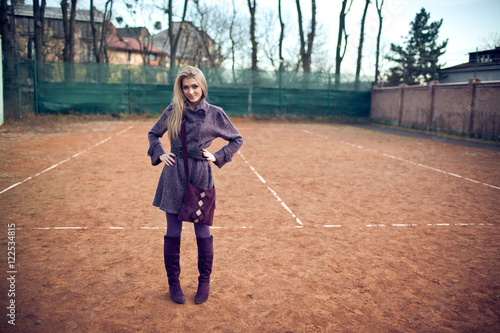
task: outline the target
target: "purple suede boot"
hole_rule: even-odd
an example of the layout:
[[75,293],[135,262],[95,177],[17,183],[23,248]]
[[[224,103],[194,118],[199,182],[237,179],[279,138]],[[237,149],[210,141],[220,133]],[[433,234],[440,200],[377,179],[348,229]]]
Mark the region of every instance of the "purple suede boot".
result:
[[198,279],[199,283],[197,293],[195,297],[195,303],[200,304],[208,300],[210,288],[210,276],[212,271],[213,259],[213,238],[212,236],[208,238],[197,238],[198,254],[198,263],[199,277]]
[[186,300],[181,288],[179,280],[180,272],[180,237],[176,237],[164,236],[164,261],[168,279],[169,289],[170,294],[172,301],[179,304],[183,304]]

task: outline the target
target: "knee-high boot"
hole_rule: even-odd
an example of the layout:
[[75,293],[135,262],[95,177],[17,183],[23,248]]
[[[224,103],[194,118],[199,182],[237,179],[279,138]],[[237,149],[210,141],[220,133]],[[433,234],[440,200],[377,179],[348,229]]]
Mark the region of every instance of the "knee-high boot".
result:
[[199,283],[197,293],[195,297],[195,303],[200,304],[208,300],[210,288],[210,276],[212,271],[213,259],[213,238],[212,236],[208,238],[197,238],[198,254],[198,263],[199,277],[198,279]]
[[180,237],[176,237],[164,236],[164,261],[168,279],[169,289],[170,294],[172,301],[179,304],[183,304],[185,301],[185,296],[182,291],[179,280],[180,272]]

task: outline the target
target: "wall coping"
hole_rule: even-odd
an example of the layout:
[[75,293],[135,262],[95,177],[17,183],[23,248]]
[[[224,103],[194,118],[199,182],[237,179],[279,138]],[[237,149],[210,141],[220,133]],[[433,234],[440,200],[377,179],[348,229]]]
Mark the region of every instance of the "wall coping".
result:
[[[382,87],[374,86],[372,91],[396,91],[400,89],[407,90],[419,90],[428,89],[431,85],[437,88],[441,87],[445,88],[450,87],[468,87],[469,82],[465,82],[461,83],[453,82],[455,83],[434,83],[427,85],[411,85],[413,86],[404,85],[392,87]],[[493,87],[500,86],[500,81],[478,81],[474,82],[469,83],[474,85],[482,87],[487,86],[491,86]]]

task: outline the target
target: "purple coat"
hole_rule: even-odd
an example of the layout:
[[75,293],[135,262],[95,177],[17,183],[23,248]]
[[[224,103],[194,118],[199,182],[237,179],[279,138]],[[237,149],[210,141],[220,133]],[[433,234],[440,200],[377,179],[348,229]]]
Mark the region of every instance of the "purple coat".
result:
[[[216,160],[215,164],[220,168],[226,163],[231,161],[234,154],[239,150],[243,143],[243,138],[226,115],[222,108],[209,104],[203,98],[194,109],[186,107],[185,111],[187,142],[188,148],[208,148],[213,140],[220,137],[229,143],[214,153]],[[170,167],[165,164],[156,189],[153,205],[168,213],[179,214],[182,206],[186,185],[186,181],[183,158],[176,157],[176,164]],[[157,165],[161,163],[160,156],[166,152],[160,140],[167,130],[168,116],[172,110],[172,103],[165,110],[149,132],[148,136],[150,144],[148,154],[151,158],[152,165]],[[189,158],[190,181],[195,185],[206,188],[213,188],[214,184],[210,162]],[[182,147],[182,140],[180,132],[177,142],[170,143],[172,147]]]

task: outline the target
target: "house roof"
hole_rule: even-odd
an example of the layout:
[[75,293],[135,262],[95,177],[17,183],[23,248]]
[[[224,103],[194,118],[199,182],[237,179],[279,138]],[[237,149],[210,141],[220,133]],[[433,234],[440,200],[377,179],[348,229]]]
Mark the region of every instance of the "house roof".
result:
[[[27,5],[15,4],[14,7],[14,13],[16,16],[33,17],[33,5]],[[62,11],[61,7],[46,7],[45,10],[44,18],[49,19],[56,19],[63,20]],[[75,21],[85,21],[90,22],[90,11],[77,9],[75,13]],[[103,13],[94,8],[94,21],[99,23],[103,23]]]
[[[215,41],[205,32],[196,27],[192,22],[188,21],[184,21],[182,28],[186,33],[193,33],[196,39],[208,38],[215,46]],[[153,45],[161,49],[163,49],[168,46],[169,36],[169,28],[154,35],[154,39],[152,41]],[[181,22],[172,22],[172,25],[174,33],[177,33],[179,28],[181,27]],[[188,52],[193,51],[193,47],[188,47]],[[169,50],[167,48],[167,54],[169,54]],[[183,53],[187,50],[183,49]],[[178,46],[181,48],[183,46]]]
[[[500,66],[500,47],[494,48],[496,49],[487,50],[476,52],[469,52],[469,62],[445,68],[440,71],[467,70],[465,69],[477,67],[483,70],[487,67],[494,66]],[[481,61],[481,57],[480,59],[479,56],[488,55],[488,61]]]
[[467,69],[476,67],[478,68],[485,69],[485,67],[499,66],[500,65],[500,61],[496,61],[498,62],[475,63],[469,63],[471,62],[461,64],[454,66],[448,67],[441,70],[442,71],[454,70]]
[[116,30],[116,34],[122,37],[127,37],[138,38],[143,37],[141,38],[147,37],[151,37],[151,36],[147,28],[143,27],[127,27],[123,28],[117,28]]
[[114,34],[110,34],[112,35],[108,35],[107,42],[107,47],[117,50],[136,52],[140,53],[145,48],[149,53],[153,54],[157,54],[166,55],[166,53],[159,49],[153,46],[148,44],[141,41],[136,38],[128,37],[121,37]]
[[[182,23],[182,27],[183,28],[181,29],[194,31],[201,36],[204,37],[208,38],[213,41],[213,39],[204,31],[195,26],[193,22],[189,21],[185,21],[183,22],[172,22],[173,26],[174,33],[175,35],[178,31],[179,27],[181,27],[181,23]],[[167,29],[160,32],[155,35],[155,38],[159,38],[168,39],[169,37],[169,29]]]

